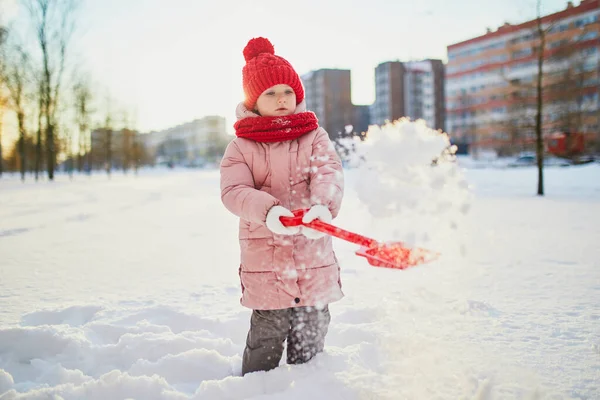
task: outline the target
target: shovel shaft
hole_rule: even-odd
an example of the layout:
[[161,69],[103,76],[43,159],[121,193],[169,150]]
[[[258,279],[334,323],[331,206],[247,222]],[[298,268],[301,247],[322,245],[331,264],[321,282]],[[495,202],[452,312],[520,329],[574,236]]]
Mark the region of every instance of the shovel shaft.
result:
[[371,247],[379,244],[376,240],[340,228],[317,219],[307,223],[303,223],[302,220],[303,212],[299,211],[295,211],[296,217],[279,217],[284,226],[305,226],[310,228],[347,241],[366,247]]
[[303,225],[310,228],[336,237],[340,239],[348,241],[359,245],[367,247],[371,247],[377,245],[378,243],[376,240],[360,235],[356,233],[345,230],[317,219]]
[[369,263],[374,266],[398,269],[403,269],[436,259],[440,255],[424,249],[412,249],[407,247],[401,242],[397,242],[381,244],[374,239],[357,234],[343,229],[317,219],[307,223],[303,223],[302,219],[307,210],[300,209],[292,211],[294,216],[286,217],[280,217],[280,220],[284,226],[304,226],[359,245],[362,247],[355,254],[366,258]]

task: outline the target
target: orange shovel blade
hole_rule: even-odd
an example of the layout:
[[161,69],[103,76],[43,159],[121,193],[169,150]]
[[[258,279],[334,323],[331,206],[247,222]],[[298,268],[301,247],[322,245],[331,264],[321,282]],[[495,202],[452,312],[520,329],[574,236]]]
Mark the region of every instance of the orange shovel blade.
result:
[[439,254],[422,248],[408,248],[401,242],[390,242],[392,243],[378,244],[377,246],[365,247],[361,247],[355,254],[366,258],[369,263],[374,266],[397,269],[404,269],[432,261],[438,258]]

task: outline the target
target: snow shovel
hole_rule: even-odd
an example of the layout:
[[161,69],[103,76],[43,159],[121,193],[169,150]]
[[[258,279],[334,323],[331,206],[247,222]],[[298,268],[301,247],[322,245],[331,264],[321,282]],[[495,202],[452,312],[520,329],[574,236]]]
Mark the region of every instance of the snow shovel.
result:
[[359,256],[365,257],[372,266],[396,269],[404,269],[432,261],[438,257],[439,253],[419,248],[411,248],[407,247],[401,242],[397,242],[381,243],[375,240],[340,228],[317,219],[305,225],[302,221],[302,217],[308,210],[302,209],[292,211],[295,217],[280,217],[280,220],[284,226],[305,226],[310,228],[347,241],[360,245],[362,247],[355,252]]

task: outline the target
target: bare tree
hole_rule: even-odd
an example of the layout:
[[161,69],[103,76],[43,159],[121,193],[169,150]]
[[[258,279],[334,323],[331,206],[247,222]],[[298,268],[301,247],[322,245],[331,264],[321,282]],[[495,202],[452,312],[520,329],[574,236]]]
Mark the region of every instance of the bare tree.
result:
[[538,172],[537,196],[544,196],[543,164],[544,158],[543,130],[542,129],[543,107],[544,103],[543,98],[543,71],[545,55],[546,41],[546,31],[542,23],[541,8],[542,0],[537,0],[537,20],[538,45],[536,51],[537,70],[536,85],[536,109],[535,124],[536,146],[536,152]]
[[[521,151],[535,149],[536,89],[536,80],[537,74],[523,76],[517,72],[519,65],[529,69],[530,65],[529,61],[524,65],[520,63],[518,59],[529,59],[533,55],[533,61],[531,66],[537,66],[537,57],[538,45],[537,41],[539,37],[537,24],[531,29],[527,29],[525,34],[514,38],[509,41],[509,48],[510,60],[518,62],[507,68],[500,68],[501,78],[504,82],[506,88],[503,94],[507,103],[505,116],[500,123],[500,129],[506,133],[502,153],[506,155],[512,155]],[[533,41],[531,45],[523,47],[522,40]]]
[[134,144],[136,132],[129,128],[125,128],[121,130],[122,140],[122,148],[123,156],[122,154],[123,164],[123,171],[126,175],[130,168],[132,168],[134,164],[134,151],[135,153]]
[[[590,92],[590,83],[597,82],[597,68],[591,69],[586,66],[589,57],[588,48],[581,45],[588,37],[587,26],[581,30],[581,34],[576,36],[574,40],[570,41],[565,39],[556,42],[559,46],[553,46],[552,42],[549,47],[556,47],[549,59],[555,67],[551,73],[547,74],[546,97],[550,105],[553,116],[550,126],[562,132],[584,132],[586,128],[586,117],[593,110],[584,103],[585,94]],[[594,38],[597,32],[592,32]]]
[[35,152],[35,180],[38,181],[40,172],[42,171],[43,157],[42,147],[43,127],[44,103],[43,82],[40,78],[37,83],[37,97],[38,101],[37,108],[37,122]]
[[41,59],[42,63],[40,85],[40,103],[45,133],[46,155],[48,178],[53,181],[56,159],[56,143],[55,139],[57,128],[57,111],[59,107],[59,96],[66,64],[68,46],[74,30],[74,14],[78,0],[23,0],[28,10],[34,26],[37,40],[41,53]]
[[27,162],[27,158],[25,148],[25,141],[27,137],[26,116],[26,96],[27,87],[30,82],[31,68],[29,57],[23,47],[17,44],[5,47],[9,54],[4,57],[5,61],[0,72],[3,76],[4,83],[8,91],[8,99],[9,107],[16,113],[19,133],[19,137],[17,146],[19,155],[18,162],[22,181],[25,180]]
[[145,164],[147,160],[147,156],[145,152],[145,149],[141,140],[139,132],[133,131],[133,135],[132,139],[133,141],[132,145],[133,149],[133,165],[135,174],[137,175],[140,165]]
[[544,105],[544,69],[546,57],[546,35],[553,25],[543,24],[541,12],[542,0],[537,0],[535,25],[531,33],[534,41],[529,54],[533,54],[536,71],[533,81],[525,81],[521,79],[507,78],[509,85],[507,94],[511,103],[511,109],[507,112],[508,120],[504,122],[511,131],[511,140],[522,145],[527,144],[529,137],[523,137],[523,132],[527,135],[532,130],[534,135],[534,146],[538,171],[537,195],[544,196],[543,166],[544,162],[543,119]]
[[535,76],[532,80],[519,78],[511,79],[507,79],[509,84],[507,88],[506,97],[508,99],[507,116],[502,124],[503,129],[507,132],[508,142],[504,151],[506,155],[521,151],[534,149],[535,114]]
[[[5,160],[7,166],[9,170],[15,171],[20,168],[20,162],[21,154],[20,156],[21,149],[19,149],[19,138],[17,138],[14,143],[14,145]],[[24,143],[23,147],[26,155],[25,158],[28,159],[34,159],[35,155],[35,144],[31,136],[27,136]]]
[[[3,85],[4,79],[1,71],[4,70],[4,57],[3,52],[0,52],[0,177],[2,177],[3,171],[3,163],[2,142],[3,124],[4,112],[6,104],[6,99],[3,95]],[[0,49],[3,49],[6,37],[8,32],[4,27],[0,26]]]
[[113,145],[113,137],[112,124],[113,118],[111,112],[111,102],[110,97],[107,97],[107,107],[105,120],[104,124],[105,140],[105,168],[109,179],[111,176],[113,157],[112,149]]
[[123,173],[127,174],[128,171],[132,164],[133,154],[133,138],[135,133],[130,127],[130,120],[128,112],[124,109],[122,112],[122,128],[120,132],[121,138],[121,143],[119,155],[121,160],[121,165],[123,169]]
[[70,179],[73,180],[73,174],[75,165],[75,155],[73,150],[74,144],[74,135],[72,131],[69,127],[65,126],[62,130],[64,140],[65,141],[61,143],[65,149],[62,149],[66,155],[65,166]]
[[84,170],[84,163],[88,169],[89,167],[90,137],[89,127],[90,129],[90,120],[92,112],[91,106],[92,96],[90,87],[88,81],[82,78],[74,85],[73,91],[74,93],[75,116],[75,120],[78,130],[78,141],[77,168],[80,173]]
[[142,162],[144,162],[144,150],[139,135],[139,133],[136,128],[137,122],[136,114],[135,110],[132,114],[131,129],[132,129],[131,142],[131,160],[135,175],[139,174],[138,173],[139,167]]
[[128,115],[132,118],[128,120],[129,131],[128,148],[129,153],[127,159],[130,166],[134,169],[134,173],[137,175],[140,165],[146,164],[148,160],[148,156],[142,140],[141,141],[140,134],[136,128],[137,124],[137,113],[134,111]]
[[3,155],[2,140],[3,122],[5,105],[4,104],[5,100],[0,94],[0,178],[2,177],[3,171]]

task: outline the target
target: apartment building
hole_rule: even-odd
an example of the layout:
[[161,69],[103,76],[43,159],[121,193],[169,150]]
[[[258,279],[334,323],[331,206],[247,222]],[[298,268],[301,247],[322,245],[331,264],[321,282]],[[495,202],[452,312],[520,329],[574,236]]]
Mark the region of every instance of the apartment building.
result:
[[351,95],[351,71],[340,69],[322,69],[313,71],[301,76],[305,89],[305,97],[308,109],[314,112],[319,120],[319,124],[326,130],[332,140],[345,134],[347,126],[352,125],[355,133],[363,133],[368,127],[368,122],[365,116],[365,106],[356,106],[352,104]]
[[[544,39],[542,86],[544,106],[543,127],[546,134],[556,131],[598,132],[598,105],[600,26],[599,20],[600,2],[596,0],[582,0],[578,6],[569,1],[564,10],[542,17],[540,22],[532,20],[515,25],[507,23],[495,30],[490,29],[483,35],[448,46],[448,62],[446,68],[446,130],[456,142],[471,144],[475,148],[498,148],[508,144],[531,142],[534,136],[536,96],[540,38]],[[543,34],[537,32],[540,26]]]
[[387,120],[392,121],[405,116],[405,100],[404,85],[405,67],[402,62],[385,62],[378,65],[375,69],[375,100],[371,107],[371,123],[379,125],[383,124]]
[[444,128],[445,103],[444,80],[444,66],[441,60],[429,60],[404,62],[396,61],[385,62],[378,65],[375,70],[375,86],[376,98],[374,103],[371,107],[371,123],[382,124],[387,120],[392,121],[402,117],[408,117],[414,120],[423,118],[429,127],[440,129]]
[[212,162],[216,160],[231,138],[227,135],[224,116],[207,116],[202,118],[161,131],[156,131],[141,135],[148,157],[158,164],[169,163],[177,165],[196,166],[208,162]]

